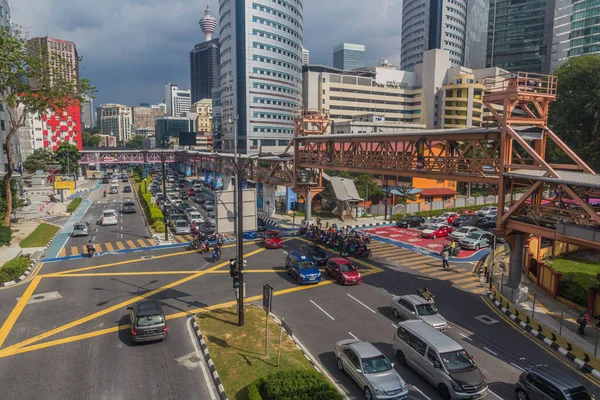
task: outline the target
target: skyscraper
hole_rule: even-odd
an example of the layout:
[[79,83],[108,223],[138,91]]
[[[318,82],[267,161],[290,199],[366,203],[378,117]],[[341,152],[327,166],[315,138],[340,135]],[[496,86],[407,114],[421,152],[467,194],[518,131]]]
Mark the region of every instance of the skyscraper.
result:
[[308,65],[310,61],[310,54],[308,49],[304,49],[303,47],[302,52],[302,65]]
[[89,97],[86,97],[86,101],[82,104],[81,109],[81,117],[82,123],[84,128],[89,129],[94,128],[96,120],[94,115],[95,111],[93,103],[93,98]]
[[190,90],[179,89],[177,85],[169,83],[165,87],[166,115],[169,116],[179,117],[186,113],[190,111],[191,103],[191,95]]
[[333,67],[342,70],[350,70],[364,67],[365,65],[364,60],[365,46],[356,44],[343,43],[334,48],[333,57]]
[[10,26],[10,8],[8,0],[0,0],[0,26]]
[[215,89],[219,87],[220,48],[219,43],[219,39],[212,39],[212,35],[216,29],[217,24],[216,20],[211,14],[210,8],[207,3],[204,17],[200,19],[199,23],[202,30],[206,36],[206,41],[195,45],[193,50],[190,53],[191,103],[194,103],[202,99],[211,98],[212,89]]
[[600,5],[598,1],[590,0],[572,0],[572,6],[571,27],[568,57],[572,57],[589,54],[600,54]]
[[303,29],[303,0],[274,1],[270,0],[231,0],[221,3],[219,15],[221,48],[221,65],[222,149],[231,152],[234,147],[234,137],[237,130],[237,150],[242,153],[257,153],[261,146],[285,146],[293,135],[295,114],[301,105]]
[[98,111],[98,117],[100,124],[100,129],[103,134],[116,137],[117,145],[122,146],[133,137],[133,126],[132,111],[131,107],[119,104],[103,104]]
[[441,49],[448,51],[452,63],[456,65],[463,65],[472,68],[481,68],[485,65],[486,35],[486,25],[488,17],[489,0],[435,0],[404,0],[403,6],[402,25],[401,70],[414,70],[415,65],[423,63],[423,54],[426,50]]
[[[1,101],[0,104],[0,142],[4,146],[6,142],[6,137],[8,133],[8,128],[9,118]],[[0,27],[6,27],[10,26],[10,8],[7,0],[0,0]],[[5,152],[6,151],[0,151],[0,172],[6,172],[8,168]],[[14,135],[12,141],[13,154],[17,153],[19,140],[17,135]]]
[[[79,61],[75,43],[68,41],[53,38],[47,37],[37,37],[27,40],[27,46],[29,51],[40,53],[48,67],[47,74],[49,73],[50,85],[53,81],[59,74],[66,80],[72,81],[73,85],[78,85],[79,75]],[[30,84],[35,87],[35,81]]]

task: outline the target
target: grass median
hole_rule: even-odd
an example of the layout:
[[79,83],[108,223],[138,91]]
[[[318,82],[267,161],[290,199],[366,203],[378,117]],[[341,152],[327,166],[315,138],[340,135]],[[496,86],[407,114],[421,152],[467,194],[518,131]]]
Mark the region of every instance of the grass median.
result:
[[58,226],[42,223],[29,235],[18,245],[22,248],[45,247],[48,243],[60,229]]
[[265,310],[254,306],[245,306],[245,327],[237,327],[237,308],[233,307],[216,310],[200,314],[197,320],[218,373],[229,398],[239,400],[244,400],[248,398],[246,387],[257,379],[282,371],[288,371],[302,369],[313,369],[311,365],[294,343],[284,331],[281,349],[281,355],[279,367],[277,365],[277,357],[280,331],[280,327],[271,317],[269,321],[269,341],[267,357],[264,355],[265,333]]

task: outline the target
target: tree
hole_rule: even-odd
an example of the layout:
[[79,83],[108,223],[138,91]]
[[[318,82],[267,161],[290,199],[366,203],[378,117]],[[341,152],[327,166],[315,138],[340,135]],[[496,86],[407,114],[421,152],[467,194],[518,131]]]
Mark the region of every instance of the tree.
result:
[[81,155],[76,145],[66,142],[61,142],[56,151],[55,152],[55,157],[57,161],[61,164],[63,173],[69,174],[76,173],[79,159],[81,159]]
[[413,185],[403,185],[405,186],[401,186],[397,189],[400,194],[399,196],[400,198],[400,204],[402,204],[407,205],[408,201],[412,201],[416,200],[416,196],[412,193],[410,193],[414,190],[412,186]]
[[140,136],[134,136],[134,137],[127,142],[126,142],[125,146],[126,148],[141,149],[142,147],[142,137]]
[[[595,170],[600,169],[600,56],[594,55],[587,55],[569,59],[553,73],[558,76],[557,101],[551,105],[549,125],[558,136]],[[561,150],[555,147],[550,147],[548,157],[552,162],[562,162],[567,159]]]
[[6,174],[3,178],[6,203],[7,207],[4,218],[4,225],[10,226],[10,216],[13,204],[10,183],[14,170],[12,150],[12,139],[20,128],[25,126],[25,119],[28,114],[44,115],[48,113],[63,110],[69,106],[80,103],[84,101],[84,95],[93,97],[94,88],[90,86],[89,81],[85,79],[80,79],[78,84],[74,84],[73,76],[77,76],[74,64],[61,56],[54,56],[48,49],[33,43],[29,44],[17,25],[12,27],[0,27],[0,101],[3,105],[8,115],[8,133],[6,139],[6,155],[8,168]]
[[48,150],[44,149],[37,149],[30,155],[29,155],[23,163],[23,168],[29,172],[33,172],[37,170],[43,170],[46,164],[54,162],[55,158],[54,153]]
[[85,147],[98,147],[101,141],[102,140],[100,136],[93,134],[89,132],[84,132],[82,135],[82,146]]

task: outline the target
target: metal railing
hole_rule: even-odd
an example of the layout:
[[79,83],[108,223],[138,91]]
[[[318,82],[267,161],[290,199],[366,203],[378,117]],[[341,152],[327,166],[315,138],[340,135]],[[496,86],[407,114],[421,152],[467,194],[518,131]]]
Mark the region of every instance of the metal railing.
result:
[[545,75],[527,72],[517,72],[484,78],[484,95],[495,94],[503,92],[515,92],[523,94],[531,94],[551,96],[556,96],[558,77],[551,75]]

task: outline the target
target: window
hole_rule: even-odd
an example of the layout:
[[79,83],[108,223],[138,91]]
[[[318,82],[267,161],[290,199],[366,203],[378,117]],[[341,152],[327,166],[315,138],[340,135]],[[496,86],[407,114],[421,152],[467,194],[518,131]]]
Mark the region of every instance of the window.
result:
[[435,364],[437,361],[439,364],[439,360],[437,355],[433,349],[431,348],[429,348],[427,352],[427,357],[432,364]]
[[2,102],[0,102],[0,112],[3,111],[4,111],[4,107]]
[[399,327],[397,331],[397,336],[401,339],[408,344],[410,344],[410,335],[403,327]]
[[412,336],[411,345],[417,352],[424,356],[427,348],[427,344],[425,342],[413,335],[410,336]]
[[6,130],[5,123],[5,121],[4,120],[0,120],[0,130]]
[[344,349],[344,353],[349,360],[356,368],[360,368],[360,362],[357,355],[351,350],[350,349],[346,349],[345,351]]
[[431,196],[426,197],[424,198],[425,202],[429,202],[430,203],[434,201],[434,198]]

